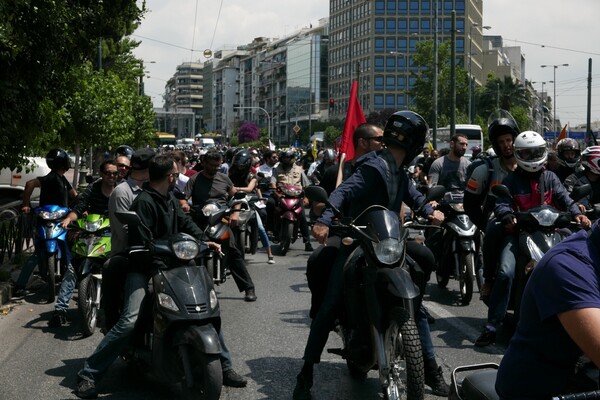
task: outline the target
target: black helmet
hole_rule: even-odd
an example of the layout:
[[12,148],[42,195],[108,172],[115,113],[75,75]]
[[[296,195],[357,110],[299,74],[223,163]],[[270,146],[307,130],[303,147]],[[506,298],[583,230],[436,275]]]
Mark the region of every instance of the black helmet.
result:
[[115,153],[117,157],[120,156],[126,156],[130,160],[134,152],[133,148],[127,145],[121,145],[116,149]]
[[497,138],[502,135],[509,133],[513,135],[513,143],[517,136],[520,132],[518,127],[516,123],[513,118],[503,117],[492,120],[488,127],[488,136],[494,150],[497,155],[501,154],[500,150],[497,144]]
[[[571,138],[564,138],[559,141],[556,147],[559,161],[560,164],[569,168],[574,168],[578,166],[580,162],[580,158],[581,154],[579,143],[575,139]],[[575,152],[574,157],[568,157],[563,153],[568,150]]]
[[333,162],[335,161],[335,153],[333,149],[325,149],[323,153],[323,160],[324,162],[328,161]]
[[71,165],[71,161],[68,155],[65,150],[59,148],[53,149],[46,155],[46,162],[49,168],[53,170],[56,169],[61,168],[66,171],[70,169]]
[[224,161],[229,164],[230,162],[231,164],[234,155],[237,150],[236,148],[231,148],[227,149],[224,155]]
[[398,111],[390,116],[385,127],[383,137],[384,143],[389,146],[396,147],[400,147],[406,150],[407,154],[403,162],[403,166],[409,163],[422,151],[429,129],[427,123],[419,114],[411,111]]
[[233,157],[232,164],[234,166],[241,170],[245,169],[250,167],[252,163],[252,156],[250,152],[246,149],[242,149],[238,151],[237,151]]

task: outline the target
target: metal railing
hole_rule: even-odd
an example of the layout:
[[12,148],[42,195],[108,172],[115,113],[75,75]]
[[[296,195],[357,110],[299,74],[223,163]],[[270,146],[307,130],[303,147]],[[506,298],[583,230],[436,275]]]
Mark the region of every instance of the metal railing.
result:
[[17,210],[20,207],[21,201],[16,201],[0,206],[0,264],[10,261],[14,256],[19,254],[33,245],[33,237],[35,217],[33,213],[24,214]]

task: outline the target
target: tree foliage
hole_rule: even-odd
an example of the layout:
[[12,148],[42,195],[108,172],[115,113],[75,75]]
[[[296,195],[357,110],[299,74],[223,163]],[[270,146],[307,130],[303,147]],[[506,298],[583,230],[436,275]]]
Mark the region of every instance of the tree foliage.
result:
[[323,142],[325,147],[333,147],[334,143],[337,139],[341,137],[342,133],[342,129],[338,127],[334,126],[329,126],[325,128],[323,138]]
[[104,44],[116,44],[126,35],[132,33],[145,11],[145,2],[141,2],[139,8],[136,0],[118,0],[107,2],[82,2],[15,0],[0,2],[0,100],[0,166],[16,166],[22,161],[22,157],[31,153],[45,151],[44,145],[60,137],[61,131],[66,128],[64,102],[69,98],[72,68],[77,68],[83,64],[97,59],[97,49],[101,39]]

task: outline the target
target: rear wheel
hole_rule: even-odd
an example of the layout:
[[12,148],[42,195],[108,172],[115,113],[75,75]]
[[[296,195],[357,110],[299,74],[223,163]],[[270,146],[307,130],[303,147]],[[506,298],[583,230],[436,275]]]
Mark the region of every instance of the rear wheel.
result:
[[[384,399],[389,400],[397,400],[401,399],[422,400],[424,396],[424,366],[420,338],[415,323],[410,317],[407,311],[399,307],[395,307],[390,310],[389,319],[389,326],[385,333],[384,349],[389,366],[389,370],[384,378],[388,383],[388,387],[384,389]],[[386,372],[379,370],[381,374]]]
[[474,254],[471,252],[462,252],[459,257],[460,263],[459,290],[460,288],[461,301],[463,305],[468,305],[472,299],[473,291],[473,282],[475,273],[474,270]]
[[47,275],[47,286],[48,290],[47,297],[47,302],[52,304],[55,300],[56,294],[56,279],[57,259],[56,254],[48,255],[46,259]]
[[206,268],[209,276],[211,280],[215,283],[219,284],[220,282],[219,283],[216,279],[215,271],[216,273],[218,266],[218,259],[216,255],[212,256],[214,257],[206,258],[205,260]]
[[96,301],[98,292],[98,287],[96,279],[95,280],[90,273],[81,279],[78,290],[78,308],[82,324],[82,329],[84,336],[91,336],[94,332],[96,327],[98,312],[98,305]]
[[286,256],[285,255],[289,249],[292,240],[293,230],[294,226],[292,221],[285,219],[281,221],[280,245],[280,252],[282,256]]

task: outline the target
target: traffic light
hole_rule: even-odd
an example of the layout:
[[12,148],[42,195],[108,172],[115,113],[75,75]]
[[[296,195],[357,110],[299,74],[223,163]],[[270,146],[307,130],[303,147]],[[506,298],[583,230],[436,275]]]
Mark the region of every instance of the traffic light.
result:
[[333,112],[334,107],[335,103],[335,100],[332,98],[330,98],[329,101],[329,111],[332,112]]

